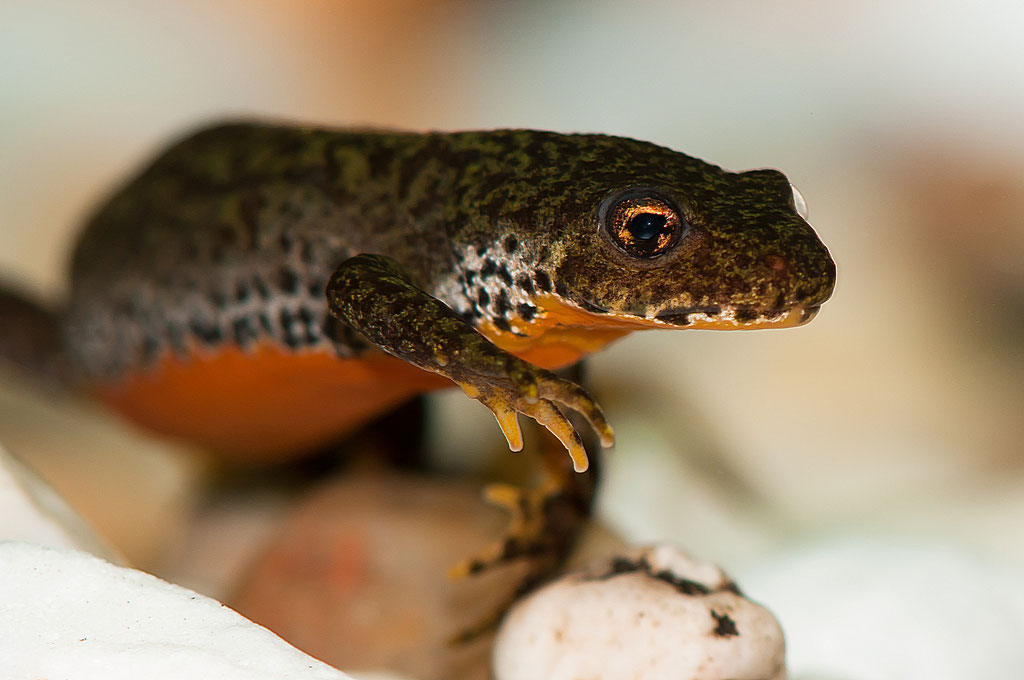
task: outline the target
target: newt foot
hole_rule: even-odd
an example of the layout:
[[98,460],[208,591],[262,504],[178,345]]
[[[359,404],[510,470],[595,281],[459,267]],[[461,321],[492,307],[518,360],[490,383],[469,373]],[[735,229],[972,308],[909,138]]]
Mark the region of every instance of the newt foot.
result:
[[599,436],[602,446],[609,447],[614,443],[614,433],[600,407],[583,388],[548,371],[515,358],[504,381],[457,381],[467,395],[479,401],[492,411],[512,451],[520,451],[524,444],[518,420],[519,412],[531,418],[554,435],[568,451],[576,472],[585,472],[589,466],[587,454],[580,436],[570,421],[559,409],[559,405],[580,413]]
[[550,577],[560,566],[574,543],[579,522],[579,507],[553,477],[537,488],[528,489],[506,484],[492,484],[485,488],[484,497],[489,503],[508,510],[512,516],[504,536],[477,554],[453,567],[448,573],[451,579],[462,579],[520,559],[528,559],[530,566],[511,596],[488,617],[460,633],[452,642],[467,642],[494,628],[514,602]]

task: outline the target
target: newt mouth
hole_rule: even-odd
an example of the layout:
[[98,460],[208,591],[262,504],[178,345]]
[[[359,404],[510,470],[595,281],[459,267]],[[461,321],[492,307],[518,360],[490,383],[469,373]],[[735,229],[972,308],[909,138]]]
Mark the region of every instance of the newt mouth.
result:
[[[582,313],[592,320],[599,319],[607,326],[618,325],[635,328],[743,330],[796,327],[807,323],[815,317],[820,310],[821,304],[797,306],[786,309],[768,309],[761,307],[734,307],[718,306],[698,308],[672,308],[650,316],[642,316],[612,312],[588,301],[578,303]],[[565,325],[579,325],[569,323]]]
[[698,309],[658,314],[652,319],[661,324],[679,328],[730,330],[747,330],[771,328],[786,328],[799,326],[805,324],[815,317],[820,309],[820,304],[806,307],[797,307],[786,310],[772,311],[738,308],[726,308]]

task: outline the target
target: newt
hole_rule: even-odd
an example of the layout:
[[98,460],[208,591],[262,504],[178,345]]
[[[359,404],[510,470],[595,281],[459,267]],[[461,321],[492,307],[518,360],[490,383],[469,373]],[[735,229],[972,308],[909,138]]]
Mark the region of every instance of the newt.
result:
[[[246,460],[286,458],[336,439],[421,393],[454,383],[493,412],[513,451],[523,446],[518,414],[534,419],[565,445],[578,472],[589,466],[582,439],[565,414],[580,413],[607,447],[614,435],[599,406],[580,385],[553,373],[637,329],[780,329],[807,323],[832,293],[836,265],[807,221],[803,200],[781,171],[765,169],[735,173],[652,143],[605,135],[516,130],[444,133],[373,132],[242,122],[206,128],[173,144],[108,199],[89,220],[73,254],[69,298],[51,323],[73,380],[140,425]],[[514,536],[485,560],[471,563],[468,572],[528,551],[539,537]],[[522,495],[500,486],[490,496],[510,508],[523,508]],[[554,475],[533,506],[540,507],[569,483]]]

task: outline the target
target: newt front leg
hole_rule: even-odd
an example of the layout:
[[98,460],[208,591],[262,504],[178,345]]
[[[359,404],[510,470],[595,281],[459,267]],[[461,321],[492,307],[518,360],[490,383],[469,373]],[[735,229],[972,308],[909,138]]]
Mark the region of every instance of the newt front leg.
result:
[[558,409],[558,404],[579,413],[587,419],[606,447],[613,443],[614,435],[600,408],[583,388],[548,371],[520,359],[496,346],[445,304],[414,285],[396,262],[384,256],[363,254],[348,259],[335,270],[326,289],[330,312],[381,349],[421,368],[447,377],[493,412],[512,450],[519,451],[523,443],[516,413],[524,413],[550,431],[568,450],[577,471],[586,471],[589,462],[580,436],[571,423]]

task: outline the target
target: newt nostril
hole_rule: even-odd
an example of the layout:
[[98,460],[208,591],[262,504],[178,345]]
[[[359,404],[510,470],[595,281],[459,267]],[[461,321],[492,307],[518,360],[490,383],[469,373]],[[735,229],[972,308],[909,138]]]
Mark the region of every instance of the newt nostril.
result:
[[765,264],[773,271],[779,273],[788,273],[790,269],[789,261],[785,257],[778,255],[769,255],[765,257]]
[[775,253],[764,256],[763,262],[767,269],[766,275],[771,289],[774,293],[774,300],[769,304],[771,309],[775,311],[782,311],[794,305],[792,285],[794,271],[789,258]]

